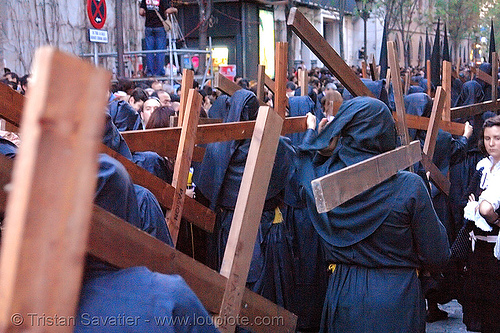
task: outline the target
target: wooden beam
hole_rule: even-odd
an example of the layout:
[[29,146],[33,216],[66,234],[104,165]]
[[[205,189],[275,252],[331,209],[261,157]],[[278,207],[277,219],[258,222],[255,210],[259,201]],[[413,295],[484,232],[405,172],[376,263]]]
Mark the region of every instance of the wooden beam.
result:
[[[238,90],[243,89],[239,85],[234,82],[230,80],[220,73],[217,73],[214,78],[214,88],[218,89],[224,93],[230,96],[231,96]],[[258,100],[261,106],[265,106],[266,105],[262,100]]]
[[[208,118],[199,118],[199,123],[197,124],[211,124],[222,123],[223,121],[223,119]],[[171,116],[170,119],[170,126],[168,127],[179,127],[178,122],[178,116]]]
[[395,174],[421,160],[421,150],[419,141],[413,141],[409,145],[400,147],[390,151],[360,162],[314,180],[311,183],[315,199],[317,211],[320,213],[325,213],[387,179]]
[[360,79],[322,36],[297,8],[291,8],[287,23],[291,27],[294,32],[309,48],[332,73],[353,96],[367,96],[374,97],[370,90],[366,87]]
[[386,86],[385,86],[387,91],[389,92],[390,88],[390,84],[391,82],[392,76],[390,68],[388,68],[386,74]]
[[275,90],[275,83],[269,76],[265,75],[264,77],[265,81],[265,84],[272,93],[274,94]]
[[16,127],[20,126],[22,110],[24,103],[24,96],[17,92],[12,89],[6,85],[0,83],[0,107],[1,113],[0,117],[4,119],[11,124],[15,125]]
[[422,151],[428,156],[430,160],[432,160],[434,153],[439,128],[439,124],[442,118],[442,115],[447,98],[448,92],[442,87],[438,87],[434,101],[428,127],[424,144]]
[[179,118],[178,121],[179,126],[182,126],[185,112],[186,112],[186,108],[189,91],[193,88],[194,75],[194,71],[187,69],[183,69],[183,72],[181,88],[180,105],[178,115]]
[[449,180],[445,174],[444,176],[441,172],[432,162],[435,147],[438,134],[439,124],[442,120],[442,114],[446,100],[447,92],[440,85],[437,89],[434,101],[430,119],[422,154],[422,160],[426,160],[422,164],[426,170],[430,173],[430,179],[434,184],[439,189],[447,195],[449,195],[449,190],[451,185]]
[[452,71],[451,66],[451,62],[447,61],[443,61],[442,66],[443,66],[442,71],[442,85],[443,89],[446,93],[445,103],[443,107],[444,107],[444,109],[442,113],[442,119],[446,121],[451,121],[451,110],[450,112],[451,106],[451,75]]
[[361,63],[362,77],[366,79],[368,77],[367,72],[367,65],[365,60],[362,60]]
[[411,83],[410,80],[410,75],[407,71],[404,76],[405,80],[404,81],[404,95],[407,95],[410,88]]
[[[27,331],[48,329],[32,326],[28,319],[30,313],[57,315],[68,318],[76,314],[84,265],[85,251],[90,225],[91,211],[97,168],[97,151],[104,124],[103,118],[107,92],[111,76],[109,72],[93,67],[90,63],[48,47],[37,50],[33,64],[33,77],[23,115],[21,133],[23,142],[16,157],[11,193],[7,204],[5,221],[6,229],[2,238],[0,291],[2,298],[0,305],[0,331]],[[71,332],[74,328],[69,324],[67,327],[59,327],[60,331]],[[20,314],[16,319],[12,314]]]
[[426,154],[422,153],[422,157],[421,162],[426,171],[430,172],[430,179],[437,188],[447,195],[449,195],[450,187],[450,182],[446,176],[441,173],[441,172],[435,165],[432,161]]
[[[102,152],[118,160],[126,169],[135,184],[142,186],[150,190],[157,199],[163,209],[172,209],[175,188],[144,169],[140,167],[117,152],[102,144],[100,148]],[[185,197],[184,208],[182,217],[187,221],[194,224],[208,232],[212,232],[215,224],[215,213],[211,210],[190,197]]]
[[258,66],[257,83],[257,89],[256,93],[257,99],[264,101],[264,97],[265,89],[264,91],[265,81],[265,67],[264,65],[260,65]]
[[[419,117],[414,115],[406,114],[406,121],[408,128],[416,129],[421,130],[427,130],[429,123],[429,118],[423,117]],[[461,123],[441,121],[438,127],[454,135],[463,135],[464,131],[465,125]],[[393,112],[393,116],[397,122],[397,116],[395,112]]]
[[308,95],[308,75],[307,70],[306,70],[299,68],[298,71],[298,83],[301,88],[301,96],[305,96]]
[[[180,136],[180,128],[151,129],[138,131],[130,131],[121,133],[128,145],[132,151],[138,151],[149,150],[157,152],[160,156],[175,157],[176,151]],[[203,125],[198,125],[196,144],[204,144],[216,142],[245,139],[251,139],[256,121],[245,121],[243,122],[238,122]],[[287,117],[283,125],[282,135],[306,131],[307,127],[306,122],[306,116],[301,116],[297,117]]]
[[[285,115],[282,107],[283,113],[278,113],[269,108],[260,108],[258,114],[254,133],[250,145],[229,234],[220,273],[228,278],[221,307],[220,316],[223,320],[223,324],[218,327],[223,332],[235,332],[236,325],[227,321],[228,318],[235,318],[240,312],[242,299],[251,262],[269,183]],[[282,82],[286,82],[288,43],[280,42],[276,44],[275,66],[276,70],[276,95],[280,106],[284,106],[285,88]]]
[[[288,99],[286,94],[287,72],[287,65],[288,43],[282,42],[276,43],[275,56],[275,71],[276,75],[275,76],[276,82],[274,94],[274,111],[278,113],[284,120],[285,117],[285,111],[288,104]],[[307,89],[308,89],[307,82],[308,81],[304,81],[306,88],[306,95],[308,94]],[[305,79],[307,79],[307,73],[305,70]]]
[[220,273],[228,279],[221,308],[220,317],[226,324],[219,327],[222,332],[233,332],[235,328],[231,323],[224,319],[236,317],[240,311],[243,292],[245,286],[260,221],[280,135],[283,118],[268,107],[261,107],[258,114],[256,128],[251,142],[232,222]]
[[406,115],[401,82],[399,63],[397,59],[399,59],[397,53],[395,49],[395,45],[393,41],[387,41],[389,65],[391,69],[393,87],[394,91],[394,97],[396,106],[397,122],[397,131],[401,141],[401,145],[408,145],[410,141],[408,130],[406,123]]
[[482,80],[486,82],[487,83],[491,83],[492,81],[493,80],[491,75],[479,69],[475,70],[477,78]]
[[[201,263],[182,253],[106,211],[94,204],[87,249],[88,253],[118,268],[126,268],[140,266],[144,266],[153,271],[165,274],[180,274],[186,282],[195,293],[207,310],[212,313],[219,313],[227,279]],[[248,289],[244,289],[240,317],[248,317],[250,323],[256,323],[255,318],[262,318],[266,316],[278,319],[271,322],[269,326],[247,326],[254,331],[273,333],[279,330],[294,333],[297,316]],[[0,155],[0,197],[6,197],[5,188],[9,184],[12,171],[12,160]],[[5,211],[5,206],[0,200],[0,211]]]
[[487,111],[496,111],[500,110],[500,103],[496,101],[488,101],[475,104],[452,108],[451,111],[451,119],[460,118],[464,118],[478,114],[481,114]]
[[[165,274],[177,274],[181,276],[195,293],[207,310],[212,313],[219,313],[225,287],[227,283],[227,278],[197,261],[105,211],[95,205],[88,246],[88,252],[96,257],[117,267],[124,268],[139,266],[144,266],[153,271]],[[253,325],[249,327],[256,332],[274,332],[284,330],[294,333],[297,317],[293,314],[261,296],[245,288],[243,292],[243,296],[240,317],[248,317],[250,323],[255,323],[255,318],[267,316],[282,319],[273,321],[269,327]]]
[[202,97],[195,89],[190,89],[186,106],[185,119],[183,123],[173,175],[172,186],[176,189],[173,198],[172,208],[167,215],[167,226],[170,232],[174,246],[176,245],[183,211],[189,172],[191,166],[191,162],[195,145],[198,120],[199,120]]

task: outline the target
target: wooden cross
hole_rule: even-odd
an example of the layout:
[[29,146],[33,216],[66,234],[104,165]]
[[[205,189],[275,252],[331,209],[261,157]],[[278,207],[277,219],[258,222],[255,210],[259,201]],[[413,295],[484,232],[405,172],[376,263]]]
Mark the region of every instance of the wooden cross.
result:
[[[223,294],[227,279],[201,263],[182,253],[106,211],[98,206],[94,205],[90,227],[90,233],[88,237],[87,252],[92,255],[119,268],[126,268],[140,266],[147,266],[150,270],[165,274],[180,274],[198,297],[208,311],[212,313],[219,313]],[[294,332],[296,316],[261,296],[245,288],[240,315],[249,318],[249,322],[254,322],[255,317],[271,316],[279,320],[273,321],[269,327],[247,327],[258,332],[266,332],[279,329],[289,332]],[[12,170],[13,161],[0,154],[0,188],[5,189],[9,186]],[[0,190],[0,212],[5,212],[5,203],[7,199],[7,192]],[[126,249],[135,249],[130,252]]]
[[325,213],[387,179],[395,174],[400,170],[407,168],[420,161],[422,157],[420,145],[419,141],[413,141],[409,145],[396,148],[396,149],[376,156],[350,166],[340,170],[316,179],[311,182],[312,187],[317,209],[319,213]]
[[[399,72],[399,65],[397,61],[397,53],[395,49],[395,45],[393,41],[389,41],[387,44],[389,56],[389,65],[393,70],[393,78],[394,96],[396,104],[397,124],[397,129],[398,133],[401,138],[401,143],[405,145],[409,144],[409,139],[408,128],[406,124],[406,117],[404,101],[402,94]],[[422,164],[427,171],[430,172],[430,177],[433,183],[442,191],[447,194],[449,193],[450,183],[449,181],[432,162],[432,158],[429,158],[425,152],[423,152],[422,160],[423,160]],[[440,89],[440,94],[435,97],[433,108],[443,108],[446,95],[446,91]],[[431,120],[428,125],[433,127],[432,128],[431,132],[437,131],[439,124]]]
[[[214,81],[214,88],[218,89],[224,93],[230,96],[232,95],[238,90],[242,89],[242,87],[230,80],[220,73],[219,73],[215,76]],[[267,104],[258,98],[259,103],[261,106],[265,106]]]
[[[103,127],[103,113],[106,103],[106,95],[111,74],[102,69],[95,68],[89,63],[50,48],[46,47],[38,50],[34,60],[34,68],[28,101],[25,106],[21,135],[23,142],[16,157],[11,193],[7,204],[5,222],[6,228],[2,236],[0,293],[2,300],[0,308],[0,327],[1,331],[22,330],[44,330],[48,328],[34,327],[29,317],[30,313],[54,315],[68,319],[76,313],[83,271],[85,250],[89,232],[92,205],[97,168],[97,154]],[[61,330],[71,331],[73,327],[69,325]]]
[[[90,217],[90,207],[94,190],[91,184],[95,183],[95,157],[101,132],[94,115],[101,115],[106,101],[105,96],[110,76],[85,67],[90,65],[80,60],[70,66],[65,58],[53,57],[57,60],[53,65],[42,63],[42,75],[38,76],[39,70],[35,70],[34,82],[42,82],[43,86],[34,83],[32,90],[46,95],[47,90],[54,88],[47,98],[34,98],[28,101],[27,109],[47,110],[48,112],[26,112],[25,117],[29,121],[23,121],[23,144],[16,159],[13,197],[7,208],[7,225],[2,252],[2,278],[0,288],[3,298],[1,316],[1,328],[13,328],[12,313],[37,312],[71,316],[75,313],[83,263],[82,240],[89,239],[88,252],[109,263],[121,268],[136,266],[145,266],[155,271],[168,274],[180,274],[195,292],[208,310],[213,313],[219,312],[227,279],[212,270],[96,206],[93,213],[89,238],[87,233],[89,224],[74,216],[70,220],[72,228],[67,228],[62,232],[55,232],[65,225],[57,216],[67,217],[68,213]],[[256,317],[279,316],[280,320],[272,323],[270,327],[249,327],[256,331],[280,330],[295,331],[296,316],[258,295],[244,288],[240,315],[248,316],[250,325]],[[12,166],[12,162],[0,157],[0,175],[8,175]],[[11,216],[29,221],[25,228],[17,228],[24,223],[10,223]],[[70,84],[76,73],[83,78],[76,85]],[[25,247],[35,250],[26,255],[16,249]],[[9,181],[8,177],[2,176],[0,180],[2,190]],[[43,276],[32,268],[36,266],[44,265]],[[57,183],[66,191],[53,191],[53,183]],[[37,234],[32,237],[23,237],[21,232]],[[42,58],[47,63],[51,57],[45,53]],[[78,204],[81,210],[63,203]],[[25,261],[28,267],[17,270],[9,267],[23,267]],[[48,204],[37,207],[43,199]],[[73,95],[65,90],[72,86]],[[42,255],[48,259],[36,261]],[[78,281],[78,288],[73,287],[74,281]],[[75,106],[74,100],[82,101]],[[60,204],[54,209],[53,202]],[[89,160],[94,167],[89,169]],[[52,214],[44,219],[45,213]],[[24,162],[30,157],[32,162]],[[46,73],[56,74],[49,77]],[[33,144],[40,147],[35,150]],[[22,303],[23,308],[16,307]]]
[[367,65],[365,60],[362,60],[361,63],[362,76],[363,78],[367,78]]
[[176,160],[173,174],[172,185],[175,189],[171,211],[167,215],[167,225],[171,235],[174,246],[176,245],[179,231],[184,204],[189,172],[191,166],[191,162],[195,145],[197,128],[200,112],[202,96],[194,89],[190,89],[186,104],[185,117],[183,122]]
[[402,145],[408,145],[410,141],[408,130],[406,123],[404,100],[403,93],[401,85],[401,80],[399,64],[396,51],[395,49],[395,45],[393,41],[387,41],[389,67],[391,68],[392,77],[392,81],[394,92],[394,97],[396,106],[397,122],[397,130]]
[[451,121],[451,80],[452,76],[451,75],[452,71],[451,66],[451,62],[447,61],[443,61],[442,72],[442,87],[446,92],[446,96],[445,100],[444,109],[442,113],[442,119],[446,121]]
[[194,71],[186,69],[183,69],[183,73],[181,86],[181,90],[180,103],[178,115],[178,126],[182,126],[184,117],[186,111],[186,107],[188,99],[188,95],[190,90],[193,86],[194,76]]
[[373,96],[372,92],[362,82],[351,69],[317,30],[297,8],[291,8],[287,23],[291,27],[294,32],[335,76],[350,93],[354,96]]
[[[234,322],[229,322],[226,318],[234,318],[240,312],[242,299],[253,251],[267,192],[282,126],[285,117],[284,105],[277,105],[280,114],[268,107],[261,107],[257,116],[256,129],[252,138],[232,221],[229,235],[221,268],[221,274],[228,278],[220,313],[219,317],[223,324],[218,328],[223,332],[234,332],[236,326]],[[278,78],[286,79],[287,49],[289,44],[280,42],[276,46],[275,63],[277,84],[275,93],[277,101],[283,101],[283,96],[286,97],[285,88]]]
[[[443,176],[439,178],[440,183],[446,184],[444,175],[442,175],[432,162],[437,136],[439,123],[445,99],[444,97],[445,91],[438,87],[436,98],[433,108],[425,141],[423,151],[421,151],[419,141],[414,141],[409,144],[379,155],[373,157],[327,175],[316,179],[311,182],[312,187],[317,209],[319,213],[325,213],[387,179],[395,174],[399,171],[408,167],[421,160],[427,170],[431,167],[431,174],[439,174]],[[449,194],[449,187],[444,189]]]

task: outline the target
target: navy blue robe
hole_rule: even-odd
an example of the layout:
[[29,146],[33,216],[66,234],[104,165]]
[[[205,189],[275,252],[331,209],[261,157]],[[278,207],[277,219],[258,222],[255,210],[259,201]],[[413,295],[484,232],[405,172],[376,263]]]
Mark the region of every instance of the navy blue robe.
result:
[[13,159],[16,155],[18,147],[15,144],[8,140],[1,137],[0,138],[0,154],[1,154],[9,158]]
[[[288,99],[289,103],[289,117],[305,116],[309,112],[316,116],[318,123],[324,116],[321,110],[316,108],[314,103],[309,96],[293,96]],[[305,134],[304,132],[295,133],[287,134],[286,137],[290,138],[292,145],[299,145],[302,141]]]
[[[392,115],[384,103],[369,97],[358,97],[352,100],[344,102],[336,117],[316,138],[300,147],[301,183],[304,188],[311,218],[315,227],[322,239],[326,257],[336,268],[331,276],[323,312],[321,331],[336,332],[425,332],[425,304],[416,269],[438,267],[448,260],[450,252],[445,228],[439,221],[424,183],[418,175],[403,171],[326,213],[317,213],[311,186],[311,180],[395,148],[396,136]],[[334,136],[340,138],[331,156],[317,155],[317,151],[326,148]]]
[[132,153],[122,136],[112,121],[111,117],[108,113],[106,116],[105,131],[102,142],[107,146],[143,168],[166,182],[171,183],[173,174],[173,170],[169,168],[164,158],[158,155],[157,153],[149,151]]
[[[463,119],[457,119],[457,121],[464,123],[467,119],[473,127],[473,132],[467,143],[465,158],[450,167],[450,180],[451,182],[449,200],[450,200],[451,212],[455,225],[463,225],[463,209],[467,203],[466,190],[475,171],[475,167],[479,161],[484,157],[477,146],[481,131],[484,118],[488,116],[489,112],[482,115],[476,115]],[[461,93],[457,101],[457,106],[469,105],[479,103],[483,101],[485,96],[481,84],[475,80],[470,80],[463,84]]]
[[108,104],[108,112],[110,115],[113,122],[119,131],[137,130],[141,128],[141,118],[138,112],[128,103],[124,101],[120,100],[114,100]]
[[[278,304],[286,307],[291,302],[287,299],[291,296],[289,289],[293,287],[291,247],[288,231],[283,223],[273,223],[275,216],[275,210],[281,202],[283,189],[288,177],[288,172],[292,150],[287,140],[281,138],[279,143],[263,212],[247,280],[247,287]],[[208,144],[202,163],[195,168],[193,179],[198,189],[209,202],[211,207],[216,213],[216,222],[209,257],[215,261],[210,264],[214,269],[219,270],[221,265],[233,215],[251,140],[240,140],[238,141],[220,142]],[[239,121],[256,119],[257,112],[259,107],[257,99],[252,92],[245,90],[239,90],[230,98],[230,110],[225,118],[225,122]]]
[[[320,237],[316,231],[309,216],[307,207],[299,177],[299,172],[294,164],[290,179],[287,183],[285,189],[283,216],[284,223],[290,232],[293,248],[293,265],[295,281],[293,292],[292,304],[288,309],[298,316],[297,327],[298,331],[318,331],[320,324],[323,304],[325,297],[328,279],[327,274],[327,265]],[[305,140],[314,135],[314,130],[309,129],[305,134]]]
[[[180,276],[154,273],[143,267],[135,267],[119,270],[90,256],[87,261],[86,270],[76,320],[75,332],[218,332],[213,326],[205,309]],[[100,164],[95,199],[96,204],[133,225],[171,243],[170,236],[166,227],[162,230],[165,220],[157,202],[146,189],[133,185],[124,167],[117,161],[102,153],[99,157]],[[136,193],[140,195],[139,206]],[[200,327],[200,320],[204,320]],[[131,251],[134,249],[123,249]]]

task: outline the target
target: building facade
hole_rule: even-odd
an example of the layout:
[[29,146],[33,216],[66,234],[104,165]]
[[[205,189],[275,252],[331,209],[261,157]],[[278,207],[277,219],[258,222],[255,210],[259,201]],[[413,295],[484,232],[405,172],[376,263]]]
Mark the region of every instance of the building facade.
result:
[[[116,57],[109,54],[116,53],[116,0],[106,0],[106,21],[102,29],[107,31],[109,42],[105,44],[96,44],[89,42],[88,32],[91,27],[85,1],[47,0],[41,3],[36,1],[10,0],[0,2],[1,23],[0,28],[0,67],[7,67],[21,75],[28,73],[35,49],[40,46],[49,44],[76,55],[92,54],[95,47],[98,52],[108,54],[99,58],[99,64],[116,73]],[[208,34],[211,38],[215,63],[235,65],[237,74],[252,79],[257,78],[257,64],[265,64],[269,75],[274,76],[274,46],[276,41],[289,41],[290,64],[299,64],[302,60],[307,69],[324,66],[301,40],[288,29],[286,24],[287,4],[282,1],[252,0],[214,0],[212,15],[209,20]],[[364,43],[364,22],[355,12],[355,0],[344,0],[344,13],[341,27],[340,0],[300,0],[292,2],[309,20],[337,52],[341,54],[340,29],[343,33],[343,57],[348,65],[361,65],[360,51]],[[122,2],[124,52],[142,50],[144,35],[144,18],[138,15],[139,0]],[[179,10],[178,21],[189,49],[198,49],[199,23],[199,9],[197,1],[189,0],[175,5]],[[372,14],[367,21],[367,55],[369,60],[374,56],[378,64],[379,60],[383,28],[383,22]],[[409,46],[412,66],[423,65],[425,48],[425,29],[416,28]],[[125,75],[132,76],[142,68],[142,57],[137,55],[125,55]],[[464,41],[459,47],[459,53],[465,62],[470,52],[470,41]],[[397,45],[403,45],[397,32],[392,32],[388,40],[395,40]],[[404,64],[401,46],[399,47],[400,63]],[[434,32],[429,31],[432,41]]]

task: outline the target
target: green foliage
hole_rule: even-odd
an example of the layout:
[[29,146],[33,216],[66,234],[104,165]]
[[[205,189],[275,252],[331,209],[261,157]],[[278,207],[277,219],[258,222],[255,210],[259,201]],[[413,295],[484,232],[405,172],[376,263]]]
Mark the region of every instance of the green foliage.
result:
[[[377,9],[376,13],[379,17],[383,17],[388,23],[388,29],[389,33],[394,32],[398,32],[404,45],[407,45],[418,27],[425,23],[427,16],[427,12],[425,8],[422,8],[422,2],[418,0],[382,0],[377,2]],[[405,65],[409,66],[409,54],[407,48],[403,47],[401,51],[403,51],[405,60]]]
[[435,0],[435,10],[434,17],[439,17],[446,22],[450,41],[454,47],[454,51],[461,40],[468,37],[473,36],[478,32],[480,21],[480,10],[483,5],[480,1],[462,0]]

